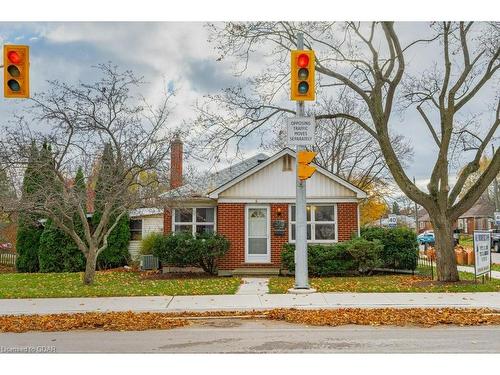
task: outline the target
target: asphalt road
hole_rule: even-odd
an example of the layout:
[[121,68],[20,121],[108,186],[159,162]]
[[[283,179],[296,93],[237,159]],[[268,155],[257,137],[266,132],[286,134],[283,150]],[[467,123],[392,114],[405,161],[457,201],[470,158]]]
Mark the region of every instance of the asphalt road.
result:
[[50,333],[34,332],[18,334],[5,333],[0,335],[0,352],[4,352],[29,347],[31,351],[86,353],[136,352],[145,353],[500,353],[500,326],[464,327],[448,326],[425,328],[345,326],[341,327],[311,327],[264,320],[247,320],[225,319],[199,321],[188,327],[166,330],[122,332],[90,331],[56,332]]

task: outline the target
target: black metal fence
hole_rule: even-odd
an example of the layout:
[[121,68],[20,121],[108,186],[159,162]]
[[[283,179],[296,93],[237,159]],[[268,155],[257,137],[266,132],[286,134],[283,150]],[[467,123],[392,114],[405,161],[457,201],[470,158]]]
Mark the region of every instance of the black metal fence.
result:
[[2,250],[0,250],[0,265],[15,266],[16,262],[17,254],[10,251]]
[[417,272],[418,274],[422,276],[431,278],[433,280],[436,273],[435,266],[435,260],[431,257],[424,254],[423,255],[421,254],[418,259]]

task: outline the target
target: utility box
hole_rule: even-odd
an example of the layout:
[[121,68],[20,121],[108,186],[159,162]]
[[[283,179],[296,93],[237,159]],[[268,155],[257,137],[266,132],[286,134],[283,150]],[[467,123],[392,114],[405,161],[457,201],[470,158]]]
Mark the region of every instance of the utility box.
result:
[[159,269],[159,259],[156,257],[152,255],[141,255],[140,262],[140,266],[141,270],[155,270]]

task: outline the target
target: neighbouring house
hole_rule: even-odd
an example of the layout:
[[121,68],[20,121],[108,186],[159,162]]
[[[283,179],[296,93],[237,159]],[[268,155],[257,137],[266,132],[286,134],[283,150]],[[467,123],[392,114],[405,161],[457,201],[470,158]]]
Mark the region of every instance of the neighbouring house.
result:
[[129,215],[130,221],[130,234],[129,251],[132,260],[138,260],[140,253],[140,248],[141,240],[149,234],[154,232],[159,233],[163,233],[164,229],[163,226],[164,222],[163,215],[163,209],[155,208],[138,208],[130,211]]
[[[454,227],[459,229],[466,234],[472,234],[474,230],[488,230],[494,228],[493,217],[494,217],[495,207],[493,203],[489,201],[487,197],[482,196],[472,207],[459,217],[457,221],[454,223]],[[423,209],[419,211],[419,232],[422,232],[426,230],[432,230],[432,224],[429,215],[426,210]]]
[[[249,158],[221,171],[210,175],[195,183],[184,184],[182,176],[182,142],[177,138],[171,146],[171,189],[160,197],[167,203],[164,212],[164,233],[187,231],[194,234],[204,232],[218,232],[230,240],[230,250],[219,262],[219,275],[248,274],[279,274],[281,261],[280,256],[284,243],[295,242],[295,192],[296,188],[295,153],[292,149],[286,148],[271,156],[262,153]],[[350,183],[322,168],[316,165],[317,171],[307,182],[307,238],[310,243],[328,244],[348,240],[354,235],[359,235],[359,202],[366,197],[366,193]]]

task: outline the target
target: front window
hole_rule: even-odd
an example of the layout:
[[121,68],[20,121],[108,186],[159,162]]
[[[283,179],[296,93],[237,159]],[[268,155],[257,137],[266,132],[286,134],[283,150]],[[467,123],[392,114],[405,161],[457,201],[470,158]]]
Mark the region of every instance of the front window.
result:
[[[306,210],[307,232],[307,240],[311,242],[336,242],[336,234],[335,205],[307,205]],[[296,235],[296,220],[295,205],[290,206],[291,211],[290,220],[290,241],[294,243]]]
[[140,219],[131,219],[130,222],[130,236],[131,240],[136,241],[141,240],[142,238],[142,220]]
[[181,231],[189,232],[193,234],[210,233],[214,232],[215,228],[215,208],[211,207],[200,207],[198,208],[180,208],[174,210],[173,221],[173,228],[174,232],[183,232]]

